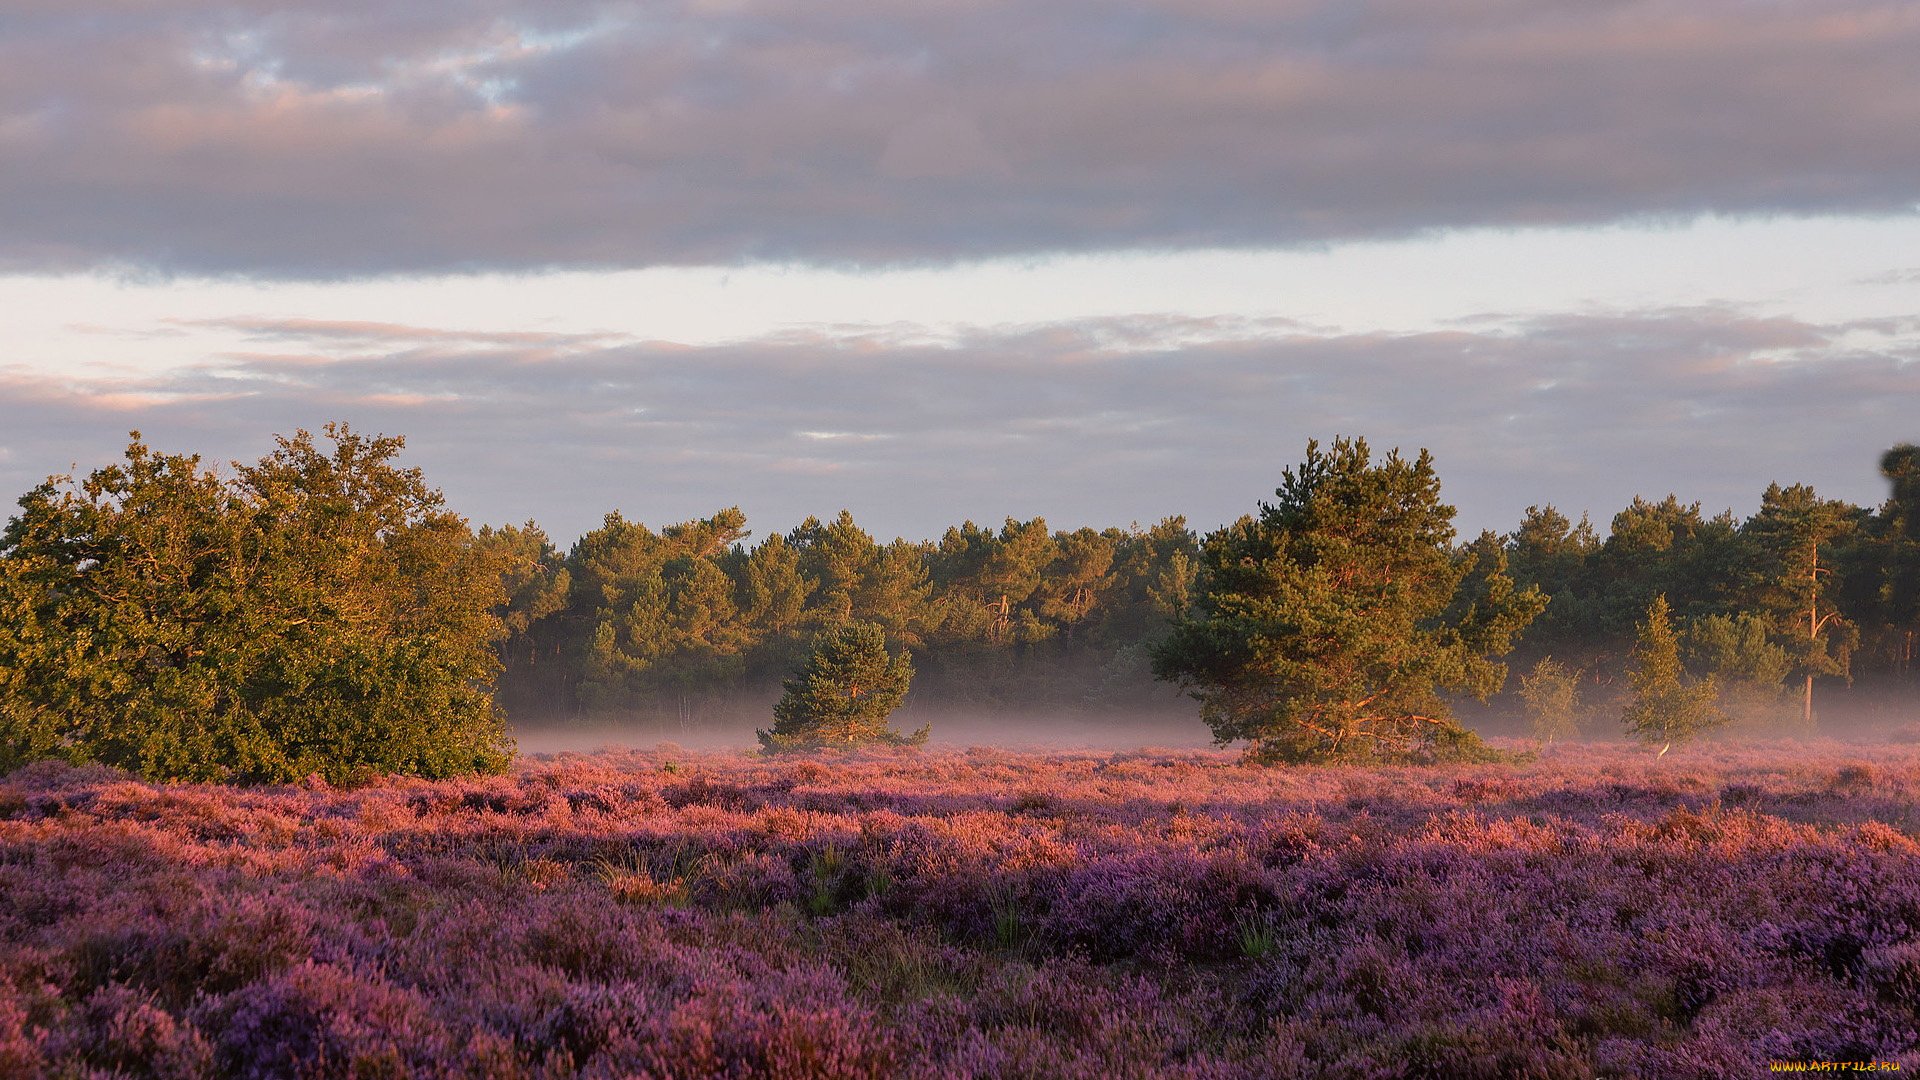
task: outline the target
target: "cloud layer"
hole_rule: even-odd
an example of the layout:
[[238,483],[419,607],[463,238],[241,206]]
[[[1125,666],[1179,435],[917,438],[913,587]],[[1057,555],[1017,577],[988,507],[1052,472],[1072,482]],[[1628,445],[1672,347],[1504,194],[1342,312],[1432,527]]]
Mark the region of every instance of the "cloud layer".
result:
[[1177,0],[784,4],[707,0],[638,4],[556,0],[287,3],[268,0],[24,0],[0,16],[0,268],[33,271],[110,265],[301,278],[396,271],[717,263],[760,258],[856,264],[1111,248],[1274,245],[1405,234],[1454,226],[1593,222],[1697,213],[1910,212],[1920,197],[1920,8],[1904,0],[1780,4],[1733,0]]
[[1312,437],[1360,433],[1380,447],[1431,447],[1465,528],[1511,528],[1527,504],[1551,502],[1605,520],[1635,494],[1681,496],[1750,511],[1767,482],[1811,482],[1832,496],[1878,502],[1878,453],[1911,437],[1912,402],[1920,398],[1920,323],[1904,319],[1830,326],[1713,307],[1471,321],[1446,332],[1326,335],[1280,320],[1149,317],[968,330],[947,339],[910,328],[827,328],[729,345],[692,348],[587,335],[459,332],[385,324],[253,319],[228,322],[251,346],[205,367],[107,384],[78,385],[0,368],[0,488],[11,494],[76,461],[84,471],[110,460],[130,427],[164,449],[204,451],[212,460],[258,457],[272,434],[335,419],[411,437],[409,455],[464,513],[484,522],[537,519],[562,538],[578,534],[611,508],[658,525],[739,503],[762,532],[847,507],[877,532],[923,538],[958,520],[1043,515],[1058,526],[1123,524],[1180,512],[1207,528],[1254,509]]

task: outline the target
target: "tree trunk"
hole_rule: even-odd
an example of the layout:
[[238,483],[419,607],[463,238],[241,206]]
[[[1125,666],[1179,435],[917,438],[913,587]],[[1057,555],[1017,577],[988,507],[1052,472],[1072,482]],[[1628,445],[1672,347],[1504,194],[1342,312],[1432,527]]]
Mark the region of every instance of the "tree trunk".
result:
[[[1819,623],[1818,618],[1818,545],[1816,541],[1812,548],[1810,561],[1809,626],[1809,656],[1818,646]],[[1803,705],[1803,723],[1810,730],[1813,723],[1813,675],[1810,671],[1805,678]]]

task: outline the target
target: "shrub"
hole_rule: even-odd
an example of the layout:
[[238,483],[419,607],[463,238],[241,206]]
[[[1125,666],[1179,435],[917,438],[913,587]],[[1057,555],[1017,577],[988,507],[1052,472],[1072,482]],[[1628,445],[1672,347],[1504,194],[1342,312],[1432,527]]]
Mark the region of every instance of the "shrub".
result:
[[1571,738],[1578,734],[1580,672],[1569,668],[1550,657],[1544,657],[1533,665],[1528,674],[1522,676],[1519,691],[1534,739],[1549,745],[1557,738]]

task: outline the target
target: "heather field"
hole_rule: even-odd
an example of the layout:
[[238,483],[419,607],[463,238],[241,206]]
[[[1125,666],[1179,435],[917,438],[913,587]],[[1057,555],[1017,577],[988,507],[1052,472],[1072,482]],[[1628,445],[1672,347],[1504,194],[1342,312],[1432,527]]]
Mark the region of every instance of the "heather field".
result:
[[1770,1060],[1880,1060],[1920,1067],[1920,751],[1828,745],[1679,751],[1662,761],[1621,747],[1563,748],[1527,765],[1381,769],[1242,768],[1230,754],[1196,750],[1100,752],[898,751],[769,760],[737,752],[611,751],[524,761],[510,777],[251,789],[152,785],[103,769],[39,764],[0,780],[0,1076],[1000,1077],[1721,1077],[1765,1075]]

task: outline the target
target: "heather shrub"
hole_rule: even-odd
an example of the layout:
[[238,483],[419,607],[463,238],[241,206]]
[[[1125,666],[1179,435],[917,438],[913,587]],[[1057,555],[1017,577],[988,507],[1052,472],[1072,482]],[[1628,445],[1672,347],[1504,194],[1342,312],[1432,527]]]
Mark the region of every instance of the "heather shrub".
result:
[[42,1075],[46,1066],[45,1029],[31,1026],[27,1008],[10,985],[0,980],[0,1076],[15,1076],[26,1077]]
[[753,853],[704,859],[694,884],[697,894],[713,906],[722,910],[757,910],[785,903],[798,903],[803,895],[799,878],[787,859],[768,853]]
[[[1835,789],[1855,750],[1710,746],[1659,764],[1624,746],[1505,768],[1250,768],[1223,752],[1059,753],[853,752],[820,762],[673,751],[677,776],[649,752],[525,764],[510,780],[385,780],[368,787],[198,788],[145,784],[106,770],[39,764],[0,784],[0,1076],[896,1077],[1676,1076],[1760,1074],[1769,1058],[1842,1056],[1919,1065],[1920,846],[1910,835],[1920,751],[1886,752],[1867,785]],[[1015,809],[1024,792],[1055,795],[1046,813]],[[577,813],[564,794],[589,790],[606,805]],[[699,776],[707,795],[680,799]]]
[[435,1024],[423,998],[375,977],[332,965],[305,964],[226,996],[198,1011],[204,1027],[215,1034],[215,1062],[222,1075],[247,1078],[399,1078],[430,1074],[455,1042]]
[[135,986],[174,1006],[187,1003],[182,994],[231,991],[309,957],[314,949],[311,914],[300,905],[272,895],[225,896],[209,892],[180,903],[161,902],[144,910],[108,910],[92,921],[93,927],[78,934],[63,954],[68,984],[78,991],[115,985]]
[[836,966],[845,973],[850,989],[887,1007],[922,1002],[941,997],[971,998],[977,991],[987,964],[965,949],[943,942],[931,928],[911,928],[901,923],[873,917],[849,916],[839,927],[842,933],[833,950]]
[[1873,766],[1863,763],[1845,765],[1835,774],[1832,786],[1835,791],[1844,793],[1853,794],[1871,790],[1876,778]]
[[55,1056],[75,1058],[111,1075],[156,1080],[195,1080],[212,1074],[214,1049],[190,1022],[157,1006],[146,995],[124,986],[110,986],[95,993],[84,1002],[70,1035],[54,1044]]

